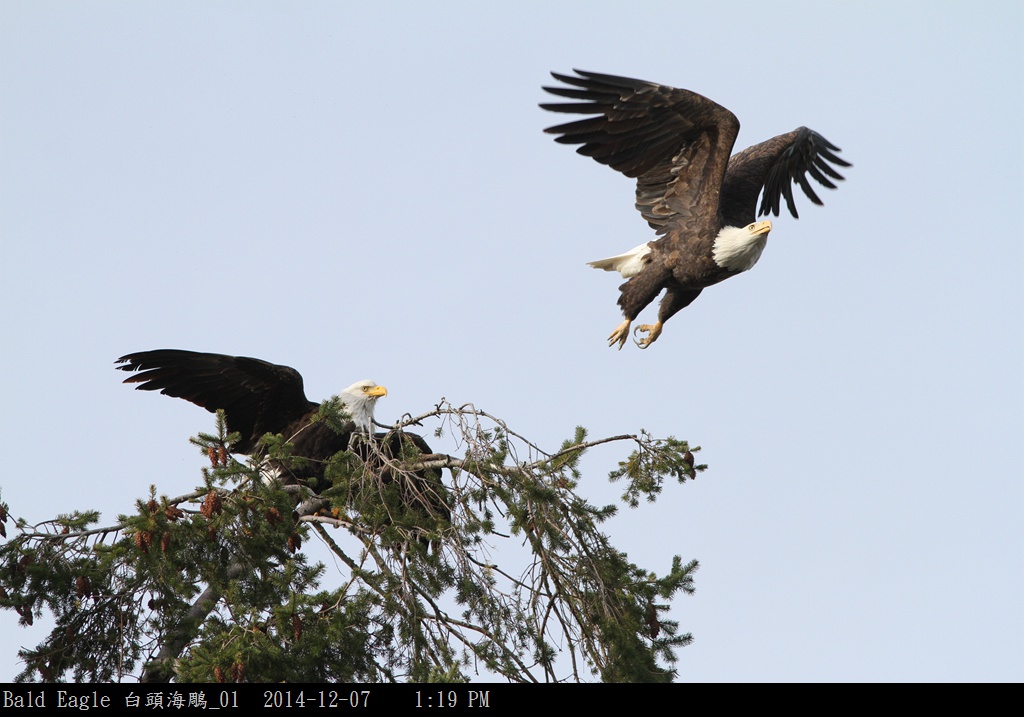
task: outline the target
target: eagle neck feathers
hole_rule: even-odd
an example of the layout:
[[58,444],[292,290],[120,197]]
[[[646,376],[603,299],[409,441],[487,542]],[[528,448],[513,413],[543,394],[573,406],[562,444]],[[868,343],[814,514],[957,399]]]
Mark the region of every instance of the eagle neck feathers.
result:
[[726,226],[721,229],[714,242],[712,256],[716,264],[721,268],[738,273],[751,269],[758,261],[766,245],[768,234],[752,235],[748,229],[731,226]]

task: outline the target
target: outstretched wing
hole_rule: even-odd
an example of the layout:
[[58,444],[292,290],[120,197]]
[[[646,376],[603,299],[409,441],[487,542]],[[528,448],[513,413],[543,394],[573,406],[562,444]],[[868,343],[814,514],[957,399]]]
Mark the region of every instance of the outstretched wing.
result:
[[240,439],[231,449],[241,453],[250,453],[265,433],[282,433],[293,423],[318,407],[305,397],[301,375],[295,369],[252,358],[166,349],[129,354],[117,359],[118,369],[137,373],[125,379],[123,383],[135,383],[137,389],[151,391],[158,390],[163,394],[187,400],[212,412],[222,408],[226,413],[229,431],[240,433]]
[[729,161],[722,192],[722,214],[727,225],[744,226],[756,220],[757,196],[763,194],[759,211],[761,215],[780,215],[780,199],[784,197],[788,208],[793,217],[798,218],[793,193],[793,185],[797,184],[815,205],[823,204],[808,179],[808,175],[827,188],[836,189],[833,180],[844,180],[833,166],[850,167],[849,163],[838,156],[839,149],[819,134],[803,126],[793,131],[752,146],[733,156]]
[[700,223],[710,221],[718,211],[718,197],[729,155],[739,129],[739,122],[731,112],[697,93],[634,79],[575,70],[578,77],[552,73],[552,77],[572,87],[543,87],[548,92],[574,101],[570,103],[548,103],[540,106],[550,111],[595,116],[545,129],[560,143],[581,145],[576,151],[637,180],[637,208],[659,235],[685,224],[695,216]]

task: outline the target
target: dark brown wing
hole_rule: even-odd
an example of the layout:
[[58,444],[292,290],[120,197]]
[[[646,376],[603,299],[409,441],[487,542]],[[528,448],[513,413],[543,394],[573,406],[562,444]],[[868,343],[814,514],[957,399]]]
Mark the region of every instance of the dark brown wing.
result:
[[696,220],[693,226],[710,224],[717,218],[719,193],[729,155],[739,129],[739,122],[731,112],[697,93],[634,79],[575,70],[579,77],[551,73],[554,78],[573,87],[544,87],[546,91],[575,102],[542,104],[542,108],[553,111],[597,116],[548,128],[546,132],[558,135],[556,142],[581,145],[576,151],[637,180],[637,208],[659,235]]
[[231,449],[240,453],[250,453],[265,433],[281,433],[319,406],[305,398],[302,376],[295,369],[252,358],[166,349],[129,354],[118,359],[119,370],[138,372],[123,381],[138,384],[137,389],[151,391],[158,390],[163,394],[184,399],[213,412],[220,409],[225,410],[229,431],[240,433],[240,439]]
[[[439,467],[412,472],[415,481],[406,481],[403,487],[406,503],[417,508],[426,515],[435,519],[440,518],[450,523],[451,516],[448,496],[442,482],[442,471]],[[381,433],[374,434],[378,444],[382,446],[384,455],[388,458],[411,460],[433,455],[432,449],[420,435],[401,431],[392,431],[385,434]],[[390,471],[383,471],[385,480],[390,475]]]
[[407,467],[409,463],[436,457],[427,442],[419,435],[396,430],[386,433],[375,433],[373,440],[359,437],[353,439],[349,447],[352,453],[358,456],[374,480],[361,479],[359,483],[363,498],[368,500],[369,514],[365,516],[378,526],[394,524],[403,528],[406,535],[413,537],[426,548],[431,544],[429,537],[445,530],[451,522],[450,497],[442,481],[442,470],[438,468],[414,470]]
[[794,184],[799,185],[808,198],[816,205],[822,204],[807,178],[808,174],[822,185],[831,189],[837,188],[832,180],[844,180],[833,166],[850,167],[849,163],[838,156],[839,149],[819,134],[805,127],[793,131],[752,146],[736,154],[730,159],[722,191],[722,215],[727,225],[745,226],[756,220],[758,194],[763,193],[759,214],[780,214],[780,198],[784,196],[788,208],[793,217],[798,218],[792,188]]

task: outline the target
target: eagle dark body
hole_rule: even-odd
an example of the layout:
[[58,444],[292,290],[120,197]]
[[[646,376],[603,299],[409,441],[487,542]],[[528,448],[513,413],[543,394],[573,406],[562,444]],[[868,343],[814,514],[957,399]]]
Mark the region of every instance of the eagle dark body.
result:
[[[637,180],[635,206],[658,236],[642,259],[644,267],[620,287],[619,304],[627,320],[613,333],[611,343],[624,343],[626,335],[621,332],[664,289],[666,293],[661,302],[656,331],[643,347],[655,339],[666,319],[695,300],[703,289],[750,268],[761,253],[758,248],[751,262],[745,254],[733,262],[716,260],[716,241],[725,227],[748,228],[763,245],[771,225],[755,226],[758,196],[763,194],[760,214],[778,214],[782,196],[794,217],[798,216],[793,202],[792,183],[798,184],[813,203],[822,204],[805,177],[809,174],[826,187],[835,188],[830,179],[843,179],[828,163],[850,166],[833,152],[839,151],[818,134],[803,127],[746,149],[729,158],[741,125],[733,113],[698,93],[633,79],[576,70],[578,76],[551,74],[569,87],[544,87],[546,91],[573,102],[541,104],[550,111],[593,116],[548,128],[559,143],[580,145],[576,151]],[[611,270],[603,261],[591,265]]]
[[[305,397],[302,377],[295,369],[253,358],[167,349],[129,354],[118,359],[118,369],[135,373],[124,380],[140,390],[156,391],[191,402],[211,412],[224,409],[228,431],[239,434],[238,440],[229,447],[232,452],[249,455],[257,452],[264,434],[281,434],[292,446],[292,455],[306,459],[300,467],[278,463],[273,466],[284,483],[304,483],[319,492],[331,486],[324,478],[329,459],[349,449],[386,484],[406,479],[402,473],[394,470],[394,462],[412,455],[428,456],[434,452],[421,436],[401,431],[373,434],[372,440],[368,437],[372,408],[363,426],[354,420],[345,420],[341,426],[331,425],[329,421],[310,421],[321,406]],[[402,484],[402,494],[427,501],[420,505],[432,515],[450,520],[450,513],[445,501],[440,469],[413,472],[417,486]],[[344,392],[341,397],[349,406]]]

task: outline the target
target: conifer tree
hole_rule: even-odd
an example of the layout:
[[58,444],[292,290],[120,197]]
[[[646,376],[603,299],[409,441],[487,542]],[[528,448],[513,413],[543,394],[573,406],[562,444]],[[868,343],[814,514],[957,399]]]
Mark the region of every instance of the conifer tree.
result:
[[[701,471],[687,442],[643,433],[590,440],[582,427],[556,451],[546,452],[486,412],[445,404],[394,427],[434,425],[456,445],[458,455],[421,453],[410,440],[402,452],[379,450],[386,441],[364,438],[373,449],[337,454],[325,468],[326,486],[286,485],[271,476],[276,465],[301,473],[301,461],[281,436],[265,436],[264,451],[240,463],[225,450],[233,439],[219,413],[216,433],[192,439],[211,460],[199,489],[171,498],[152,488],[131,513],[101,527],[96,511],[83,511],[35,524],[9,518],[7,506],[0,504],[0,531],[9,533],[0,549],[0,607],[15,610],[26,628],[47,611],[57,623],[41,643],[20,653],[25,665],[18,681],[274,681],[309,682],[460,681],[483,677],[522,682],[589,681],[670,681],[676,650],[692,640],[664,615],[677,592],[691,593],[697,562],[676,558],[661,576],[639,567],[613,546],[600,527],[617,509],[591,505],[577,493],[582,454],[599,444],[624,444],[631,451],[609,475],[624,482],[623,502],[636,508],[642,498],[654,501],[668,477],[684,482]],[[317,419],[339,423],[344,419],[336,400],[323,404]],[[307,548],[318,541],[329,550],[326,562],[310,559]]]

